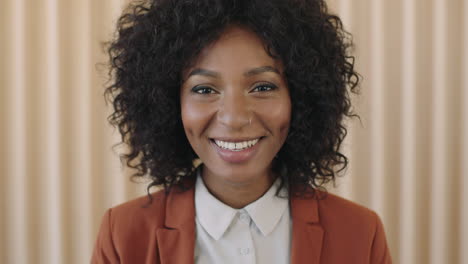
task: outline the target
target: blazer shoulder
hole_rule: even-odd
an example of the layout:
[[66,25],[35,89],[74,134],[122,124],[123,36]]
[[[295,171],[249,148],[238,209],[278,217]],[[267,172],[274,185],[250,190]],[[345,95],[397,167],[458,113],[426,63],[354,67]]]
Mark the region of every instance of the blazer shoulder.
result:
[[320,220],[327,231],[328,235],[327,240],[333,241],[334,245],[342,246],[343,250],[348,250],[352,247],[351,253],[356,254],[364,249],[366,251],[364,254],[371,263],[380,263],[391,264],[392,261],[387,243],[383,224],[380,218],[376,212],[364,206],[331,193],[326,193],[325,198],[318,201],[319,207]]
[[151,203],[148,195],[141,196],[134,199],[118,205],[109,209],[111,225],[113,230],[130,230],[134,228],[142,229],[140,228],[161,227],[164,223],[165,215],[166,195],[163,189],[151,194],[152,198]]
[[111,208],[107,210],[102,219],[92,258],[92,263],[115,263],[126,262],[126,260],[142,260],[136,262],[141,263],[148,253],[157,254],[152,251],[145,252],[147,248],[156,248],[154,237],[154,233],[157,228],[164,225],[166,195],[163,190],[152,194],[153,200],[149,204],[149,199],[147,195],[139,197]]
[[324,215],[332,214],[339,217],[349,217],[358,218],[364,221],[366,220],[371,221],[375,221],[376,214],[373,210],[369,208],[352,201],[331,193],[327,192],[326,193],[322,192],[323,199],[318,199],[319,209]]
[[318,205],[320,221],[328,230],[334,230],[342,234],[347,234],[350,239],[354,236],[358,235],[361,237],[365,237],[372,240],[381,222],[379,217],[376,212],[364,206],[331,193],[327,192],[324,197],[318,200]]
[[150,198],[146,195],[141,196],[117,205],[111,208],[114,211],[119,211],[126,212],[138,210],[141,208],[150,208],[157,209],[161,204],[161,202],[164,202],[166,198],[166,195],[163,189],[157,191],[150,194],[152,198],[152,202],[150,204]]

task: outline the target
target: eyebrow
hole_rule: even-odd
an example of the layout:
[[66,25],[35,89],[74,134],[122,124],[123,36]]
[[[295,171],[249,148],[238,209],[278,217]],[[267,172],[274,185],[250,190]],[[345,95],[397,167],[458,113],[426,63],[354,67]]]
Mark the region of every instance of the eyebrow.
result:
[[[261,66],[263,67],[259,67],[251,69],[247,71],[242,74],[246,77],[249,77],[255,75],[267,72],[273,72],[279,74],[280,74],[279,70],[271,66]],[[187,75],[187,79],[193,75],[201,75],[209,77],[217,78],[221,75],[217,72],[205,69],[199,68],[192,70],[188,76]]]

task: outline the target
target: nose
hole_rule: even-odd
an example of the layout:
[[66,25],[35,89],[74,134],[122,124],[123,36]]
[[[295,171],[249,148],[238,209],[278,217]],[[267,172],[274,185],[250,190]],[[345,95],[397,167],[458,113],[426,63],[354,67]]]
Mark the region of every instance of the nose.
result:
[[218,122],[231,129],[238,130],[250,124],[251,120],[251,108],[249,104],[247,99],[244,95],[240,94],[225,94],[222,99],[218,110],[217,117]]

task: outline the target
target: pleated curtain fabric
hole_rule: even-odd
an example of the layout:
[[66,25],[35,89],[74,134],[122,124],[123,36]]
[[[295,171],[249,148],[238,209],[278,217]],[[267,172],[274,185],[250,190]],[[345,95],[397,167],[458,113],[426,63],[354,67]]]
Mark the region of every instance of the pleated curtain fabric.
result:
[[[88,263],[101,218],[105,209],[145,193],[145,183],[136,184],[129,181],[131,170],[121,165],[118,156],[123,147],[113,147],[121,137],[105,120],[112,110],[104,103],[103,92],[107,78],[106,59],[103,43],[112,37],[116,19],[128,1],[106,0],[1,0],[0,5],[0,263]],[[394,263],[413,264],[468,263],[468,48],[468,0],[334,0],[329,2],[330,8],[342,18],[346,28],[354,37],[357,69],[363,77],[360,97],[353,97],[354,109],[362,118],[347,121],[349,133],[342,150],[350,157],[350,166],[328,190],[378,211],[383,220]]]

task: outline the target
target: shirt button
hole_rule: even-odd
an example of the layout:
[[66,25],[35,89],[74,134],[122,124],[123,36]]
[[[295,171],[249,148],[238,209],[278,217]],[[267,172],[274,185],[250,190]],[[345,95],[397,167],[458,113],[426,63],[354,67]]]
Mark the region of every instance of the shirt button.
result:
[[238,248],[238,254],[241,255],[248,255],[250,252],[250,248]]
[[241,214],[240,215],[240,219],[243,221],[248,221],[249,220],[249,216],[243,213]]

